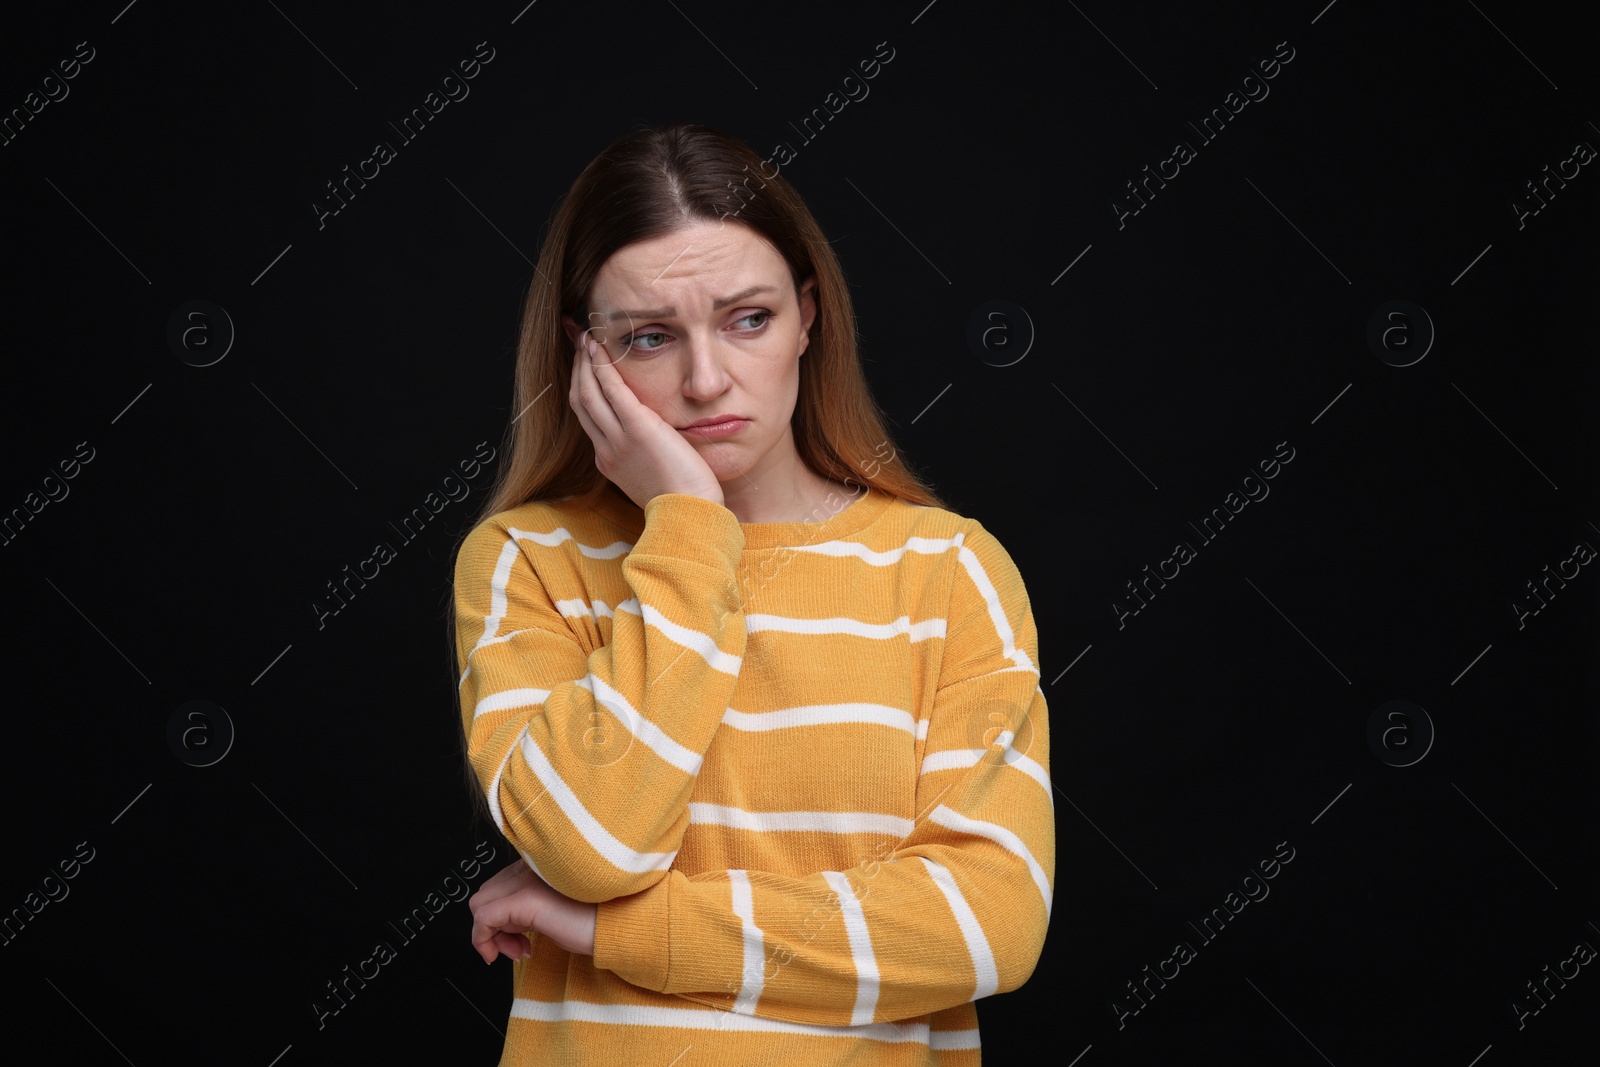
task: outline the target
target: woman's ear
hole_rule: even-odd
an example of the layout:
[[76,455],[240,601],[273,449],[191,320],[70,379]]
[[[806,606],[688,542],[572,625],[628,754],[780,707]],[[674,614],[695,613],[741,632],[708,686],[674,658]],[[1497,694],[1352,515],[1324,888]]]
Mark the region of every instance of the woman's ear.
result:
[[817,314],[818,308],[816,298],[816,278],[814,274],[807,277],[798,290],[798,301],[802,331],[802,337],[799,355],[803,355],[809,343],[811,327]]
[[571,316],[563,315],[561,321],[563,329],[567,335],[574,352],[578,350],[582,337],[583,330]]

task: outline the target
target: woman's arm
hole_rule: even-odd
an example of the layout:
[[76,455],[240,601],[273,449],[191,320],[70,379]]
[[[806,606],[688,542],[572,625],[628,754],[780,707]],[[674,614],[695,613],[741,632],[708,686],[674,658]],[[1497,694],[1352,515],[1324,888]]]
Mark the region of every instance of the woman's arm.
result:
[[[458,556],[454,585],[461,702],[469,755],[498,826],[542,880],[566,897],[590,903],[639,892],[660,880],[676,855],[688,818],[686,805],[703,756],[730,701],[747,635],[735,577],[744,539],[733,512],[702,497],[668,492],[647,502],[645,529],[621,566],[632,596],[613,606],[593,601],[576,565],[571,532],[553,524],[524,531],[490,520],[469,533]],[[611,612],[611,642],[586,654],[565,616]],[[578,543],[577,555],[613,559],[628,546]]]
[[904,839],[884,838],[846,870],[792,877],[757,871],[725,871],[688,876],[676,871],[645,891],[598,906],[593,961],[634,984],[748,1014],[821,1025],[856,1025],[914,1017],[1020,986],[1032,972],[1043,946],[1053,890],[1054,842],[1045,699],[1038,685],[1037,640],[1026,592],[1011,560],[994,538],[975,524],[966,539],[950,607],[940,686],[934,699],[916,793],[918,815]]

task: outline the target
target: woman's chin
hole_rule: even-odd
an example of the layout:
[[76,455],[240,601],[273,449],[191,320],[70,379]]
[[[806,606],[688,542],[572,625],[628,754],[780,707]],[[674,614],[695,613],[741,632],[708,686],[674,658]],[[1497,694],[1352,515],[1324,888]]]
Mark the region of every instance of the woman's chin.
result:
[[720,484],[742,478],[745,474],[747,468],[736,461],[734,456],[729,454],[726,446],[719,447],[702,447],[697,450]]

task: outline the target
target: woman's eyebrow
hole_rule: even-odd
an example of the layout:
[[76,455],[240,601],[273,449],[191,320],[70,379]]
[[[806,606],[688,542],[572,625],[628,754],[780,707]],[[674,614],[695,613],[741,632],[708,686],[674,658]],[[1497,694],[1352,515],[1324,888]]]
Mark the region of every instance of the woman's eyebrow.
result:
[[[661,318],[675,316],[677,312],[674,306],[647,310],[623,310],[612,312],[607,316],[610,321],[616,321],[626,317],[637,319]],[[727,297],[715,299],[713,303],[713,310],[718,310],[754,295],[765,292],[776,292],[775,287],[758,284]]]

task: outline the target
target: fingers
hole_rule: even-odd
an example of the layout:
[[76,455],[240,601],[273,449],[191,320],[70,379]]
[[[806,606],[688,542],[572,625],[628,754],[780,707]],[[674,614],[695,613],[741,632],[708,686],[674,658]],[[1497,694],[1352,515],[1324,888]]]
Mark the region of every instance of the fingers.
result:
[[528,958],[531,954],[531,943],[528,938],[520,934],[498,932],[489,940],[479,943],[474,943],[473,948],[487,964],[492,964],[502,954],[515,961]]
[[470,933],[470,942],[474,950],[489,964],[503,954],[514,960],[525,958],[532,948],[524,932],[533,930],[542,900],[555,892],[520,859],[490,877],[468,900],[473,918]]
[[496,936],[495,943],[500,952],[512,959],[523,959],[531,955],[531,942],[529,938],[519,933],[506,933],[502,932]]
[[589,316],[590,323],[584,334],[593,337],[606,354],[606,361],[614,365],[628,356],[632,347],[632,336],[635,326],[632,316],[627,311],[613,313],[613,317],[620,314],[627,317],[627,329],[625,335],[628,339],[619,352],[611,342],[611,330],[617,326],[616,322],[608,323],[605,316],[597,311],[590,311]]
[[[616,425],[618,432],[623,431],[635,420],[637,409],[643,407],[623,379],[606,349],[598,342],[590,341],[586,360],[589,376],[597,387],[604,403],[604,413],[601,424],[604,430],[604,415],[609,415]],[[591,417],[596,413],[591,409]]]
[[486,963],[493,963],[502,953],[515,961],[531,956],[531,937],[541,935],[570,952],[592,954],[597,907],[564,897],[520,863],[496,873],[469,901],[473,917],[469,941]]
[[597,426],[589,411],[582,394],[582,384],[584,357],[580,354],[575,357],[572,378],[572,384],[569,394],[569,402],[585,432],[597,448],[606,443],[606,437]]
[[474,941],[473,948],[487,964],[492,964],[502,954],[515,961],[528,958],[531,954],[531,941],[525,934],[503,931],[496,931],[489,937],[481,941]]
[[638,419],[648,419],[650,412],[622,377],[616,366],[617,360],[610,358],[606,348],[586,333],[575,357],[574,372],[574,408],[583,424],[597,444],[616,445],[619,438],[633,428],[638,429]]
[[469,900],[469,907],[494,900],[519,890],[530,882],[545,883],[519,858],[506,866],[485,881],[479,889]]
[[470,933],[470,941],[474,949],[488,963],[492,963],[502,952],[514,959],[519,959],[530,946],[523,932],[534,930],[534,915],[526,899],[511,897],[497,900],[484,905],[473,904],[474,921]]
[[573,381],[569,400],[583,427],[597,447],[609,445],[621,432],[621,426],[595,374],[594,366],[589,351],[593,344],[586,335],[581,341],[574,358]]

